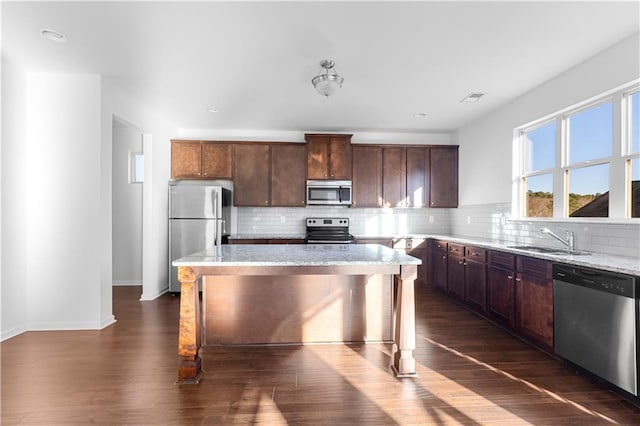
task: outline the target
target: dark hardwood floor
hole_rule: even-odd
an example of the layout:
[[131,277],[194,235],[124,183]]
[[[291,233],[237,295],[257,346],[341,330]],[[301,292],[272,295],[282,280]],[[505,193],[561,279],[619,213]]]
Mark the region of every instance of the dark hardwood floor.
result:
[[179,298],[166,295],[153,302],[139,302],[140,287],[115,287],[114,292],[114,314],[119,322],[101,331],[29,332],[1,343],[2,425],[85,425],[89,424],[178,425],[244,424],[249,423],[307,425],[375,424],[556,425],[640,424],[640,410],[603,387],[453,303],[430,288],[417,288],[417,358],[419,378],[396,380],[389,371],[389,345],[324,345],[203,349],[204,380],[198,385],[175,385],[178,364],[177,341]]

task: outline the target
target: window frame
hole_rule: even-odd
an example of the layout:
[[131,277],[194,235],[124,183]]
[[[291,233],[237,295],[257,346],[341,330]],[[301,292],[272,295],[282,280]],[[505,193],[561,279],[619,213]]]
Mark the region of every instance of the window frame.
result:
[[[535,221],[614,222],[640,222],[640,218],[631,218],[631,161],[640,157],[640,152],[631,153],[631,97],[640,91],[640,79],[624,85],[521,126],[514,129],[513,162],[512,217],[518,220]],[[570,116],[611,101],[613,109],[613,143],[612,156],[582,161],[569,165],[568,138],[568,120]],[[569,192],[568,177],[570,170],[609,163],[609,217],[568,217],[568,196]],[[555,121],[556,125],[555,148],[555,167],[525,172],[527,157],[525,134]],[[549,173],[553,174],[553,217],[527,217],[527,203],[526,178]]]

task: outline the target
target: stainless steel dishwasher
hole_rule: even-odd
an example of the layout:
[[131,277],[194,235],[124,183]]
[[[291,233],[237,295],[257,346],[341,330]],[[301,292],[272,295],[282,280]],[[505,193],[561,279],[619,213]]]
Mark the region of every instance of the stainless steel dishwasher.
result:
[[555,264],[553,268],[554,300],[554,348],[556,353],[562,357],[602,378],[635,396],[639,396],[638,299],[637,277],[594,269],[560,264]]

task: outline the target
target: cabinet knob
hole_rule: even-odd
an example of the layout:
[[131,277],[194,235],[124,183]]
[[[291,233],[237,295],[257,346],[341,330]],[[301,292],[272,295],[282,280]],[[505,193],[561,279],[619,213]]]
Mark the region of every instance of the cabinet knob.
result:
[[268,200],[266,200],[265,199],[264,204],[268,204]]
[[458,263],[461,265],[465,264],[464,263],[461,259]]
[[522,281],[521,280],[521,278],[516,278],[515,280],[518,282]]
[[513,276],[512,275],[508,275],[507,278],[509,279],[513,279]]

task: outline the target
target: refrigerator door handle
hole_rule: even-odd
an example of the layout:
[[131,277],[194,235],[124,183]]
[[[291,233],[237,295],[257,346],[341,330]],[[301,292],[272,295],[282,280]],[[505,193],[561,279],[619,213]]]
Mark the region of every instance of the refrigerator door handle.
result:
[[219,204],[219,198],[220,194],[218,190],[214,191],[213,192],[213,216],[214,218],[218,218],[220,217]]

